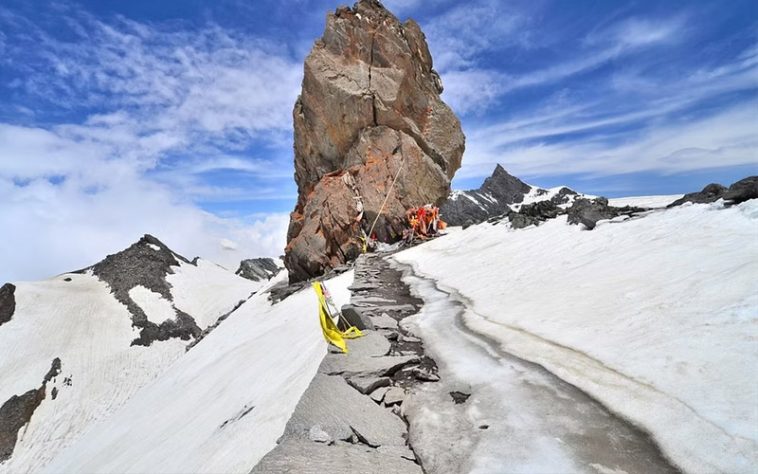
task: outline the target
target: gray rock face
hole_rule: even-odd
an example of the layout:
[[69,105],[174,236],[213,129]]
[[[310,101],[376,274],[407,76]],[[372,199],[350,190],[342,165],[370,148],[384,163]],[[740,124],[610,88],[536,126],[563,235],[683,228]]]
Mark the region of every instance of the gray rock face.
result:
[[1,325],[10,321],[15,311],[15,291],[16,287],[10,283],[5,283],[0,289],[0,325]]
[[278,274],[281,269],[272,258],[256,258],[242,260],[236,274],[244,278],[254,281],[270,280],[270,279]]
[[108,256],[102,261],[90,267],[96,277],[108,284],[116,299],[127,307],[132,316],[132,322],[135,327],[140,328],[140,336],[132,342],[132,345],[148,346],[157,340],[161,341],[171,338],[180,338],[184,340],[199,337],[201,330],[191,316],[175,308],[176,318],[172,320],[167,320],[158,325],[148,320],[147,315],[129,296],[129,290],[139,285],[159,294],[169,301],[173,300],[170,290],[170,286],[165,277],[173,272],[171,267],[180,265],[178,260],[191,264],[187,259],[175,253],[155,237],[146,234],[136,243],[121,252]]
[[361,0],[352,8],[343,7],[328,15],[324,36],[317,41],[305,62],[302,92],[294,108],[295,177],[299,194],[296,207],[291,215],[285,261],[292,282],[314,277],[357,257],[362,247],[361,232],[367,232],[376,218],[375,232],[380,241],[389,241],[402,235],[405,210],[412,206],[441,202],[449,193],[450,181],[461,163],[465,140],[458,120],[448,106],[440,100],[441,85],[423,34],[413,19],[402,23],[376,0]]

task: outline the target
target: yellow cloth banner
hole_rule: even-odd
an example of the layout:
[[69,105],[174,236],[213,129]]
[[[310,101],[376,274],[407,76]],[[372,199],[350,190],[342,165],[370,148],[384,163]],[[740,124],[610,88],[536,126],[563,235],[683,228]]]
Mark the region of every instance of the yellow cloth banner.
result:
[[348,351],[345,339],[357,338],[362,336],[361,330],[353,326],[349,327],[346,331],[340,331],[332,318],[327,303],[324,288],[321,282],[313,282],[312,285],[318,298],[319,304],[319,318],[323,334],[327,342],[341,349],[342,353],[347,353]]

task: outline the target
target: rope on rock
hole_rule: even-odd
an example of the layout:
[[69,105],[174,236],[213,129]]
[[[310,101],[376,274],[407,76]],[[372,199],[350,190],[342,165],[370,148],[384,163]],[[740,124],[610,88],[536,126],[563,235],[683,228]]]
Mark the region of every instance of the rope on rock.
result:
[[366,253],[367,249],[367,242],[368,238],[372,235],[374,228],[385,206],[399,176],[399,175],[403,168],[404,162],[404,157],[403,155],[400,165],[381,206],[370,228],[367,236],[362,236],[361,239],[363,242],[363,253]]

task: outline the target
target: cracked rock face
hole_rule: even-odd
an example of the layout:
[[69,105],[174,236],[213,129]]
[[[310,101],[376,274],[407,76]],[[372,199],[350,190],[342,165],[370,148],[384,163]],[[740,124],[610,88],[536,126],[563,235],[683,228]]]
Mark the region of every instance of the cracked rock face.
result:
[[442,202],[449,192],[450,181],[461,163],[465,140],[458,120],[450,108],[438,97],[442,90],[440,78],[432,67],[432,59],[422,32],[413,19],[402,23],[376,0],[361,0],[352,8],[343,7],[328,15],[324,36],[317,41],[305,62],[302,91],[293,111],[295,138],[295,174],[299,195],[296,207],[291,215],[285,261],[292,282],[313,277],[355,258],[361,251],[361,231],[369,232],[396,175],[398,179],[377,221],[374,231],[379,240],[388,241],[402,234],[404,211],[411,206]]

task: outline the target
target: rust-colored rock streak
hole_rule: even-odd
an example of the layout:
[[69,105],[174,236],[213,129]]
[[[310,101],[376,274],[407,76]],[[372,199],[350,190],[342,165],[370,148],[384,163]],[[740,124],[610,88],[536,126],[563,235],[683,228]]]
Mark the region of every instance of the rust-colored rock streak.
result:
[[422,31],[412,19],[402,23],[376,0],[361,0],[352,8],[343,7],[328,15],[324,35],[315,44],[305,62],[302,92],[294,107],[295,176],[299,194],[297,205],[291,216],[285,260],[291,281],[299,281],[323,274],[327,270],[357,257],[361,250],[361,231],[367,232],[376,217],[398,171],[398,179],[374,229],[379,240],[388,241],[398,237],[402,231],[404,211],[409,207],[444,201],[449,192],[451,179],[461,163],[465,140],[458,120],[450,108],[439,97],[442,87]]

